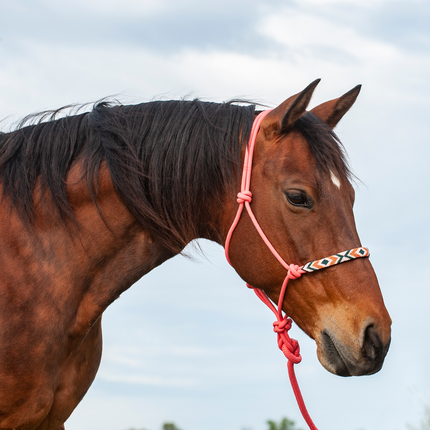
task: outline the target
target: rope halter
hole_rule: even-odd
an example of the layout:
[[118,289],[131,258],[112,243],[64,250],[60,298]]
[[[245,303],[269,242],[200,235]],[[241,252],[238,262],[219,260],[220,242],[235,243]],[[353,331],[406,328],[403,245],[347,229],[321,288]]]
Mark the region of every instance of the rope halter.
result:
[[233,233],[240,219],[244,206],[253,224],[266,245],[282,266],[286,269],[287,273],[282,285],[277,306],[277,308],[263,291],[246,284],[249,288],[253,289],[255,293],[272,311],[276,315],[276,320],[273,324],[273,329],[277,336],[278,346],[287,359],[288,372],[291,384],[299,407],[303,417],[311,430],[318,430],[309,415],[299,388],[294,370],[294,364],[298,364],[302,359],[298,341],[290,337],[288,333],[293,322],[287,315],[283,314],[282,306],[288,282],[298,278],[305,273],[309,273],[359,258],[369,257],[369,249],[362,247],[356,248],[341,252],[325,258],[307,263],[302,266],[286,263],[272,245],[261,228],[251,209],[252,194],[250,188],[253,154],[257,135],[262,121],[271,110],[267,110],[260,113],[255,119],[251,131],[249,143],[245,153],[241,186],[241,190],[237,195],[237,201],[239,205],[235,218],[228,232],[225,244],[225,253],[227,261],[231,264],[229,256],[229,247]]

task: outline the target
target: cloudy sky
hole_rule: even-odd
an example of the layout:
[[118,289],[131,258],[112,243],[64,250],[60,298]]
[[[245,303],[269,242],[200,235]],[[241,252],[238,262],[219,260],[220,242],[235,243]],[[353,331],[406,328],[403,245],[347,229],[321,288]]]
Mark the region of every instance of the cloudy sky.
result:
[[[430,260],[429,198],[430,168],[430,3],[426,0],[220,0],[209,2],[194,0],[2,0],[0,4],[0,115],[3,132],[24,115],[69,104],[90,102],[111,95],[126,103],[188,96],[217,101],[240,97],[275,106],[317,78],[322,78],[311,106],[339,96],[360,82],[364,86],[356,104],[336,129],[347,150],[353,170],[362,182],[357,185],[356,220],[363,245],[368,246],[393,322],[393,342],[382,371],[370,377],[340,378],[327,373],[317,361],[315,344],[295,326],[293,335],[301,341],[303,360],[296,373],[311,414],[320,430],[400,430],[419,425],[425,405],[430,404],[429,275],[426,269]],[[205,258],[195,253],[194,262],[179,256],[167,262],[139,281],[106,311],[104,319],[105,347],[101,368],[92,388],[66,424],[68,430],[126,430],[132,427],[158,430],[162,422],[173,421],[183,430],[266,430],[265,420],[287,416],[305,428],[287,380],[285,360],[277,348],[271,328],[272,317],[224,260],[222,247],[204,242]]]

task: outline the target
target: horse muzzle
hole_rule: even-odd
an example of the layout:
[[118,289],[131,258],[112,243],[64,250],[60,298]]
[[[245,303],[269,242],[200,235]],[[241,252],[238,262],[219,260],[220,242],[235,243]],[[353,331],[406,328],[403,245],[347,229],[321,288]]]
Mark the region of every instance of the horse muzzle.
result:
[[374,374],[381,369],[390,344],[390,336],[387,341],[382,340],[386,337],[373,323],[367,323],[363,327],[357,341],[348,342],[341,340],[346,337],[344,333],[337,333],[326,328],[322,330],[319,339],[317,339],[318,351],[317,350],[318,358],[322,365],[330,372],[340,376],[357,376]]

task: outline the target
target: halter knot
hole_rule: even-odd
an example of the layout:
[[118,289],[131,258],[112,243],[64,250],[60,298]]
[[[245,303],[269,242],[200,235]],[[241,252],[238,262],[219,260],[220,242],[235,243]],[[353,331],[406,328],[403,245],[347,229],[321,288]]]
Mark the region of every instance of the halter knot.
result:
[[288,332],[291,328],[292,322],[291,318],[284,316],[283,319],[275,321],[273,324],[273,330],[277,333],[278,337],[278,346],[280,350],[284,353],[285,357],[293,363],[297,364],[301,362],[302,358],[300,354],[300,348],[298,343],[296,340],[289,337]]
[[246,202],[250,203],[252,200],[252,193],[249,191],[242,191],[237,194],[237,202],[240,204]]
[[[283,344],[280,348],[284,354],[285,357],[290,361],[295,364],[301,363],[302,359],[302,358],[300,354],[300,348],[298,342],[294,339],[290,339],[290,342],[288,343]],[[279,346],[279,341],[278,344]]]
[[289,318],[285,316],[284,317],[281,321],[277,320],[273,323],[273,331],[277,333],[282,333],[286,331],[288,332],[290,329],[292,324],[292,320]]
[[294,279],[292,280],[299,278],[305,271],[299,266],[294,264],[290,264],[288,267],[288,272],[287,277],[290,279]]

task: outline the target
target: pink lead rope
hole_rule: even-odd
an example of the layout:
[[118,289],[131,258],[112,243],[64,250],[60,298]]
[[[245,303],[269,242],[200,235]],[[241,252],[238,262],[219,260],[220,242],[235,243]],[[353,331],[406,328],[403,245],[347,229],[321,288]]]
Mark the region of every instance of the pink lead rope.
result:
[[290,338],[288,333],[292,324],[292,320],[282,312],[282,306],[289,279],[298,279],[302,274],[315,271],[358,258],[369,256],[369,249],[361,247],[342,252],[301,266],[286,263],[274,248],[262,230],[251,209],[252,194],[250,188],[253,155],[256,139],[262,120],[272,110],[267,110],[262,112],[255,118],[251,132],[248,146],[245,153],[241,189],[237,196],[239,207],[234,220],[227,235],[225,246],[225,253],[227,261],[231,264],[229,256],[229,248],[232,235],[240,219],[244,206],[260,236],[275,257],[286,270],[287,274],[283,282],[279,296],[277,309],[263,291],[246,284],[249,288],[253,289],[256,294],[272,311],[277,319],[273,324],[277,337],[278,346],[288,360],[288,372],[291,384],[299,407],[303,417],[311,430],[318,430],[309,415],[299,388],[294,369],[294,364],[300,363],[301,359],[300,350],[297,340]]

